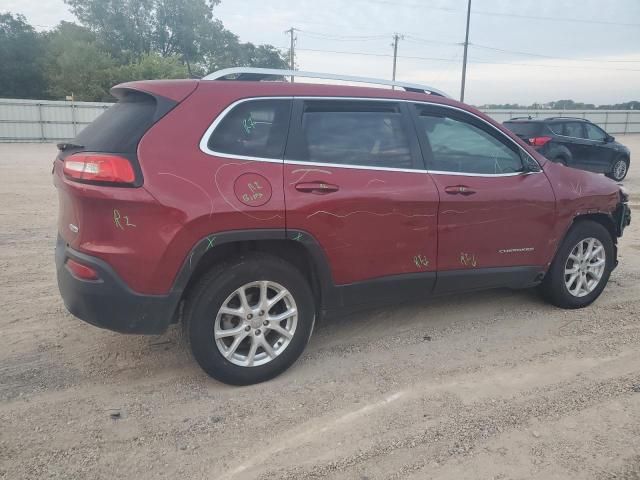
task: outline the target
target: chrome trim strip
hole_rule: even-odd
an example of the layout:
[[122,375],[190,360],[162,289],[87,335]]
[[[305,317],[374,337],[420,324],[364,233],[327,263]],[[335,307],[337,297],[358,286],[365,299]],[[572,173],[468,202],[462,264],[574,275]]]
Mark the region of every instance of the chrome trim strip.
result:
[[350,164],[339,164],[318,162],[314,162],[298,160],[284,160],[284,164],[295,165],[306,165],[322,167],[335,168],[358,169],[364,170],[385,171],[416,173],[431,173],[427,170],[423,169],[410,169],[387,167],[366,166]]
[[452,98],[445,93],[435,88],[425,85],[402,82],[373,78],[345,75],[339,75],[326,73],[302,71],[279,69],[256,68],[244,67],[236,67],[219,70],[209,74],[202,78],[202,80],[218,80],[230,75],[249,74],[265,75],[269,76],[296,77],[300,77],[346,81],[357,83],[365,83],[389,86],[395,86],[407,89],[421,90],[449,98]]
[[465,172],[456,172],[433,170],[428,170],[429,174],[440,175],[465,176],[482,177],[508,177],[513,176],[526,175],[534,173],[541,173],[539,172],[516,172],[493,174],[467,173]]
[[[215,119],[202,136],[199,146],[201,151],[208,155],[233,159],[274,163],[355,169],[379,171],[392,171],[414,173],[427,173],[439,175],[449,175],[475,177],[499,177],[523,175],[528,175],[534,173],[542,173],[542,169],[536,159],[523,149],[518,143],[496,127],[477,115],[461,108],[434,102],[399,99],[360,97],[301,96],[262,96],[260,97],[248,97],[237,100],[225,108]],[[495,174],[483,174],[420,169],[407,169],[388,167],[382,167],[315,162],[300,160],[265,158],[230,154],[214,151],[208,148],[208,139],[215,129],[229,112],[239,104],[249,101],[274,100],[278,99],[291,100],[295,99],[308,100],[339,100],[362,101],[375,101],[396,103],[401,102],[431,105],[455,110],[472,116],[491,127],[504,138],[512,142],[519,150],[524,153],[540,167],[540,171],[532,172],[518,172]]]

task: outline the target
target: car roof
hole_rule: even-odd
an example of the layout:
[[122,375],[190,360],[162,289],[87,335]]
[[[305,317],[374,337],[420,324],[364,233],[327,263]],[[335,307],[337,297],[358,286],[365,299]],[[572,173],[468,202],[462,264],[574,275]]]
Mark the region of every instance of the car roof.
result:
[[505,121],[505,123],[509,122],[520,123],[555,123],[563,121],[575,121],[589,123],[593,123],[587,119],[576,117],[557,117],[537,118],[519,117],[515,117]]

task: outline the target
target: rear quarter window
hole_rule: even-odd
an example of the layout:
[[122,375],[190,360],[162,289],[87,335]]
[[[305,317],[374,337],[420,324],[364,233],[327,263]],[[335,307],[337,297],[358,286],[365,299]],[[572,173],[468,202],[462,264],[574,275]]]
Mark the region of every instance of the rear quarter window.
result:
[[557,135],[565,135],[564,123],[562,122],[558,122],[556,123],[550,123],[549,122],[548,127],[551,131],[553,133]]
[[286,99],[258,99],[244,102],[237,105],[223,117],[209,138],[207,144],[208,149],[215,153],[271,159],[282,159],[288,131],[291,107],[291,101]]

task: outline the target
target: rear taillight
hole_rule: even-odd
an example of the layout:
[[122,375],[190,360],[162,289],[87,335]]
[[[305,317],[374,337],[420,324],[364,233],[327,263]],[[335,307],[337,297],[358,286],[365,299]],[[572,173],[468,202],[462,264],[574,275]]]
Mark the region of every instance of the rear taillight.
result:
[[99,277],[97,272],[92,268],[84,265],[72,259],[67,259],[66,266],[73,276],[79,279],[84,280],[97,280]]
[[537,137],[529,138],[528,141],[530,145],[534,146],[539,147],[544,145],[551,140],[551,137],[545,136],[540,136],[542,137]]
[[71,155],[65,159],[63,171],[68,178],[81,181],[92,182],[101,182],[131,184],[135,181],[135,173],[129,160],[120,156],[107,154],[81,153]]

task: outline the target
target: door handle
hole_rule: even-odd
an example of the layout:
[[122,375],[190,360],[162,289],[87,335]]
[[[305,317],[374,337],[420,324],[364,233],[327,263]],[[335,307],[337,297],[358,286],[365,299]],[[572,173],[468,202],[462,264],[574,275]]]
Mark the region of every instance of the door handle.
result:
[[446,193],[451,194],[455,194],[470,195],[475,193],[477,192],[473,189],[465,185],[456,185],[454,186],[448,186],[444,189]]
[[339,187],[335,185],[322,182],[307,182],[305,183],[299,183],[295,185],[296,190],[307,193],[320,194],[326,194],[338,191]]

